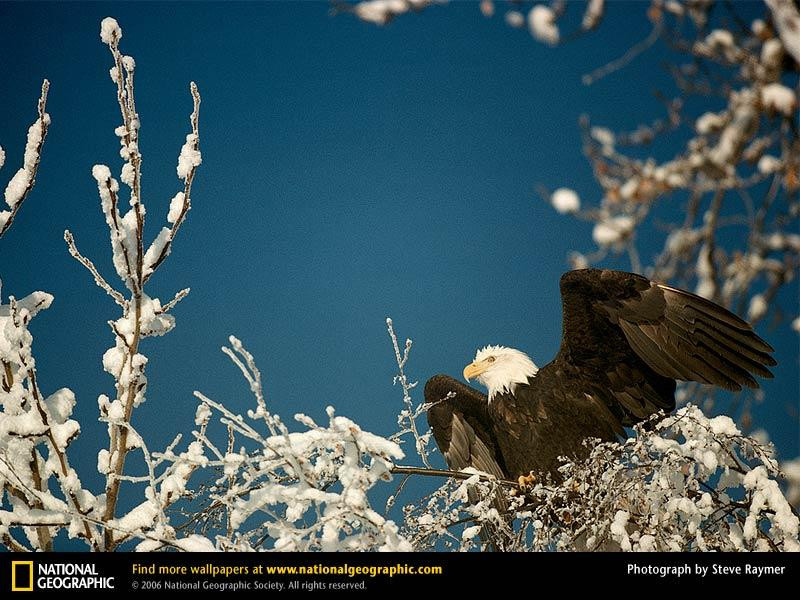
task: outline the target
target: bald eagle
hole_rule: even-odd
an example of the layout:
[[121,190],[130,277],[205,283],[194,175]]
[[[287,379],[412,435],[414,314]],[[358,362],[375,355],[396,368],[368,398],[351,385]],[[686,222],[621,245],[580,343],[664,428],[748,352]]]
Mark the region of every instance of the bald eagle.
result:
[[753,376],[773,377],[767,367],[777,363],[769,354],[774,351],[746,322],[709,300],[635,274],[609,270],[586,269],[567,272],[560,280],[563,316],[562,342],[557,356],[540,370],[524,352],[500,346],[486,346],[462,372],[467,381],[475,379],[487,388],[489,396],[446,375],[435,375],[425,385],[428,422],[450,469],[475,468],[504,479],[549,473],[558,479],[559,456],[582,458],[589,452],[583,443],[588,437],[612,442],[625,435],[624,430],[661,410],[673,411],[676,380],[694,381],[733,390],[759,387]]

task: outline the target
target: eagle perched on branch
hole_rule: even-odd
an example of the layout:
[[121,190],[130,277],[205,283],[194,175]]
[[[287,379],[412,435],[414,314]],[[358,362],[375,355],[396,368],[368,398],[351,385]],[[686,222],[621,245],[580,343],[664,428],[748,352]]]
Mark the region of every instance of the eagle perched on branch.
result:
[[530,481],[536,473],[557,475],[558,456],[581,458],[588,453],[582,442],[589,437],[611,442],[624,435],[624,428],[646,419],[659,410],[673,411],[676,379],[711,384],[730,390],[759,387],[753,376],[773,377],[767,367],[777,363],[769,354],[775,350],[751,330],[750,325],[722,307],[706,299],[635,274],[609,270],[586,269],[567,272],[561,278],[560,286],[563,306],[563,331],[560,349],[553,361],[540,369],[522,351],[490,345],[478,351],[474,360],[462,371],[466,380],[476,379],[488,389],[488,396],[446,375],[435,375],[425,385],[425,401],[431,405],[427,417],[436,441],[451,469],[475,468],[504,479]]

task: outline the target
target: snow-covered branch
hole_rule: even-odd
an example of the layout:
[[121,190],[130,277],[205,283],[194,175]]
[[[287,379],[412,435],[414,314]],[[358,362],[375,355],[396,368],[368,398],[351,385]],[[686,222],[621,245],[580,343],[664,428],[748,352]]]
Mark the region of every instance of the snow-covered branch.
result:
[[[727,415],[709,419],[696,407],[688,404],[672,416],[655,418],[651,426],[638,426],[636,436],[621,443],[588,443],[593,446],[591,454],[583,463],[563,462],[560,481],[541,481],[523,495],[509,495],[511,524],[500,517],[487,499],[505,488],[477,477],[447,484],[435,491],[425,502],[407,506],[404,533],[419,549],[443,547],[465,550],[473,547],[482,522],[494,522],[506,550],[631,551],[799,551],[798,515],[781,491],[778,480],[781,476],[772,448],[742,434]],[[482,500],[476,504],[465,502],[468,484],[482,489]]]
[[[173,240],[190,209],[191,186],[200,161],[198,124],[200,97],[194,83],[190,88],[194,106],[190,118],[190,131],[178,158],[177,173],[183,188],[171,201],[166,226],[147,249],[144,242],[145,209],[142,198],[141,170],[142,156],[139,147],[140,121],[134,97],[134,59],[119,52],[122,30],[114,19],[102,20],[100,38],[110,49],[113,61],[111,71],[123,124],[114,131],[120,140],[123,163],[119,179],[130,189],[128,212],[120,208],[120,186],[106,165],[97,165],[92,169],[109,229],[115,270],[130,294],[128,298],[103,276],[92,261],[80,253],[69,230],[64,233],[70,254],[90,272],[96,284],[114,299],[124,312],[120,318],[109,323],[116,343],[103,356],[103,368],[115,378],[115,395],[99,397],[100,420],[108,424],[109,447],[98,454],[98,470],[106,477],[105,493],[96,495],[83,488],[67,457],[70,442],[80,433],[80,425],[70,418],[76,397],[66,388],[46,397],[39,388],[28,325],[34,314],[50,305],[53,297],[40,291],[0,307],[0,358],[3,368],[0,426],[0,474],[9,510],[0,511],[0,533],[8,548],[50,550],[58,529],[66,529],[72,537],[82,537],[92,550],[112,550],[125,541],[147,535],[162,540],[159,531],[164,528],[164,511],[173,497],[168,495],[150,514],[148,501],[121,518],[115,514],[122,482],[145,485],[145,496],[152,498],[160,481],[147,446],[132,424],[133,409],[145,401],[147,358],[140,353],[140,343],[145,337],[166,334],[176,322],[168,313],[189,291],[181,290],[165,306],[145,293],[144,285],[169,254]],[[45,81],[39,105],[39,117],[29,130],[24,164],[6,188],[5,199],[12,210],[3,212],[0,236],[7,230],[34,183],[41,149],[51,119],[44,110],[49,82]],[[133,449],[143,452],[148,474],[133,476],[125,471],[125,458]],[[14,528],[23,530],[25,541],[14,537]],[[141,527],[151,518],[153,526]]]
[[[48,396],[44,395],[38,383],[35,361],[32,350],[33,338],[28,328],[31,320],[38,312],[49,307],[54,297],[44,292],[36,292],[20,300],[10,297],[8,305],[0,305],[0,364],[3,370],[0,378],[2,405],[0,416],[0,480],[11,510],[0,510],[0,536],[9,542],[6,546],[18,549],[30,547],[51,551],[55,530],[47,525],[28,525],[23,528],[25,542],[16,538],[10,529],[18,523],[34,523],[67,513],[64,527],[74,535],[84,537],[90,545],[95,542],[93,531],[81,517],[94,501],[93,497],[82,490],[77,474],[70,466],[66,448],[80,431],[80,424],[71,418],[76,396],[65,387]],[[50,479],[61,493],[59,497],[50,492]]]
[[[10,295],[7,305],[0,302],[0,443],[0,484],[12,511],[0,510],[0,537],[7,548],[23,552],[31,547],[46,550],[52,549],[55,528],[49,521],[63,522],[52,514],[67,510],[78,519],[65,519],[62,524],[76,535],[91,539],[93,533],[79,517],[88,499],[80,491],[80,483],[68,460],[66,448],[80,430],[79,424],[70,418],[75,401],[74,395],[67,387],[45,397],[38,383],[35,360],[32,349],[33,337],[28,329],[31,319],[52,304],[53,297],[48,293],[37,291],[19,300]],[[45,112],[49,82],[44,80],[38,105],[38,119],[29,127],[22,165],[5,188],[5,201],[11,210],[0,211],[0,238],[8,231],[22,205],[34,186],[41,158],[41,152],[50,123],[50,116]],[[10,529],[16,523],[23,523],[24,540],[18,539]],[[61,500],[50,494],[50,479],[61,492]],[[0,147],[0,168],[5,160],[5,152]]]
[[[121,146],[120,155],[124,161],[119,179],[130,189],[129,199],[130,209],[124,215],[120,211],[120,186],[107,166],[100,164],[94,166],[92,173],[97,183],[103,211],[110,231],[114,265],[118,275],[132,295],[127,299],[101,276],[91,261],[80,254],[69,231],[64,233],[71,254],[89,270],[98,286],[112,296],[123,309],[123,316],[110,324],[116,343],[103,356],[103,367],[116,381],[115,399],[101,395],[99,402],[101,418],[109,424],[109,449],[101,453],[98,463],[101,471],[106,477],[104,522],[114,522],[121,484],[125,477],[125,463],[127,455],[132,449],[144,449],[141,437],[133,434],[131,422],[134,409],[145,401],[147,382],[144,370],[148,359],[138,351],[144,337],[164,335],[174,327],[175,318],[167,314],[159,299],[148,297],[143,287],[170,252],[172,243],[191,206],[190,197],[193,176],[201,162],[198,127],[200,97],[195,83],[189,86],[194,106],[190,118],[191,131],[178,157],[177,175],[183,182],[184,189],[171,200],[167,221],[172,225],[163,228],[146,250],[144,242],[145,209],[143,204],[141,175],[142,155],[139,146],[140,117],[136,109],[134,83],[135,59],[122,55],[118,47],[123,33],[116,21],[109,17],[101,23],[101,40],[109,47],[114,64],[109,73],[116,87],[122,123],[115,131]],[[115,536],[113,529],[106,528],[102,537],[105,550],[112,550],[123,540]]]
[[[166,453],[158,457],[172,464],[170,468],[187,470],[201,467],[211,473],[211,478],[199,500],[205,506],[193,512],[185,524],[176,528],[181,534],[190,530],[197,540],[202,534],[209,547],[230,551],[265,550],[303,551],[316,550],[410,550],[411,546],[399,533],[398,525],[383,517],[371,507],[367,492],[379,482],[389,480],[393,461],[404,456],[397,444],[363,430],[351,420],[337,415],[332,407],[327,408],[328,424],[321,425],[302,413],[293,417],[304,430],[292,432],[281,418],[267,409],[260,375],[253,358],[236,338],[230,337],[231,347],[223,349],[243,374],[254,397],[256,407],[243,417],[197,391],[198,405],[196,422],[201,428],[193,433],[195,440],[185,454]],[[216,429],[225,433],[222,441],[214,443],[207,431],[212,420],[216,421]],[[156,545],[146,543],[138,549],[156,549]]]
[[[0,210],[0,238],[9,230],[17,214],[34,185],[41,157],[41,152],[50,123],[50,116],[46,111],[46,104],[49,87],[49,81],[45,79],[42,84],[41,93],[37,108],[38,116],[28,131],[24,154],[23,165],[14,175],[5,188],[4,199],[10,210]],[[5,161],[5,151],[0,146],[0,169]]]

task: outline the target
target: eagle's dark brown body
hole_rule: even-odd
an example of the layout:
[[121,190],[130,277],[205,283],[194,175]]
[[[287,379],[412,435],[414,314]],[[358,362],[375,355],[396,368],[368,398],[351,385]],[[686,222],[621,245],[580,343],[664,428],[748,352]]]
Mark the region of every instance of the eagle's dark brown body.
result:
[[583,442],[587,437],[611,441],[624,434],[624,427],[640,422],[660,410],[674,410],[675,379],[701,382],[732,390],[758,386],[753,376],[772,377],[767,367],[776,363],[769,353],[774,350],[751,330],[750,326],[727,310],[694,294],[656,283],[635,274],[606,270],[589,269],[567,272],[560,281],[563,306],[563,338],[557,357],[510,393],[496,394],[490,403],[486,395],[446,375],[436,375],[425,386],[426,401],[432,404],[427,416],[435,438],[451,469],[462,469],[469,466],[512,480],[531,471],[555,474],[559,456],[580,457],[586,452]]

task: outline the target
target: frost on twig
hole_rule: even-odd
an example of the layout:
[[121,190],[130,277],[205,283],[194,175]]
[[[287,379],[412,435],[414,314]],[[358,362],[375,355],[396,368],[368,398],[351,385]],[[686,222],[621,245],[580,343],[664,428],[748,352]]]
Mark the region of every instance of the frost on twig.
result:
[[392,319],[386,318],[387,328],[393,347],[397,369],[397,373],[392,381],[395,385],[399,383],[403,393],[403,408],[398,415],[397,422],[399,430],[390,437],[395,442],[402,444],[404,437],[410,434],[412,436],[417,454],[427,468],[431,468],[428,447],[431,437],[431,431],[421,434],[416,421],[426,412],[428,407],[422,402],[415,406],[411,394],[412,390],[416,387],[418,382],[409,381],[405,371],[412,345],[412,340],[406,338],[405,345],[401,351],[397,336],[395,332]]

